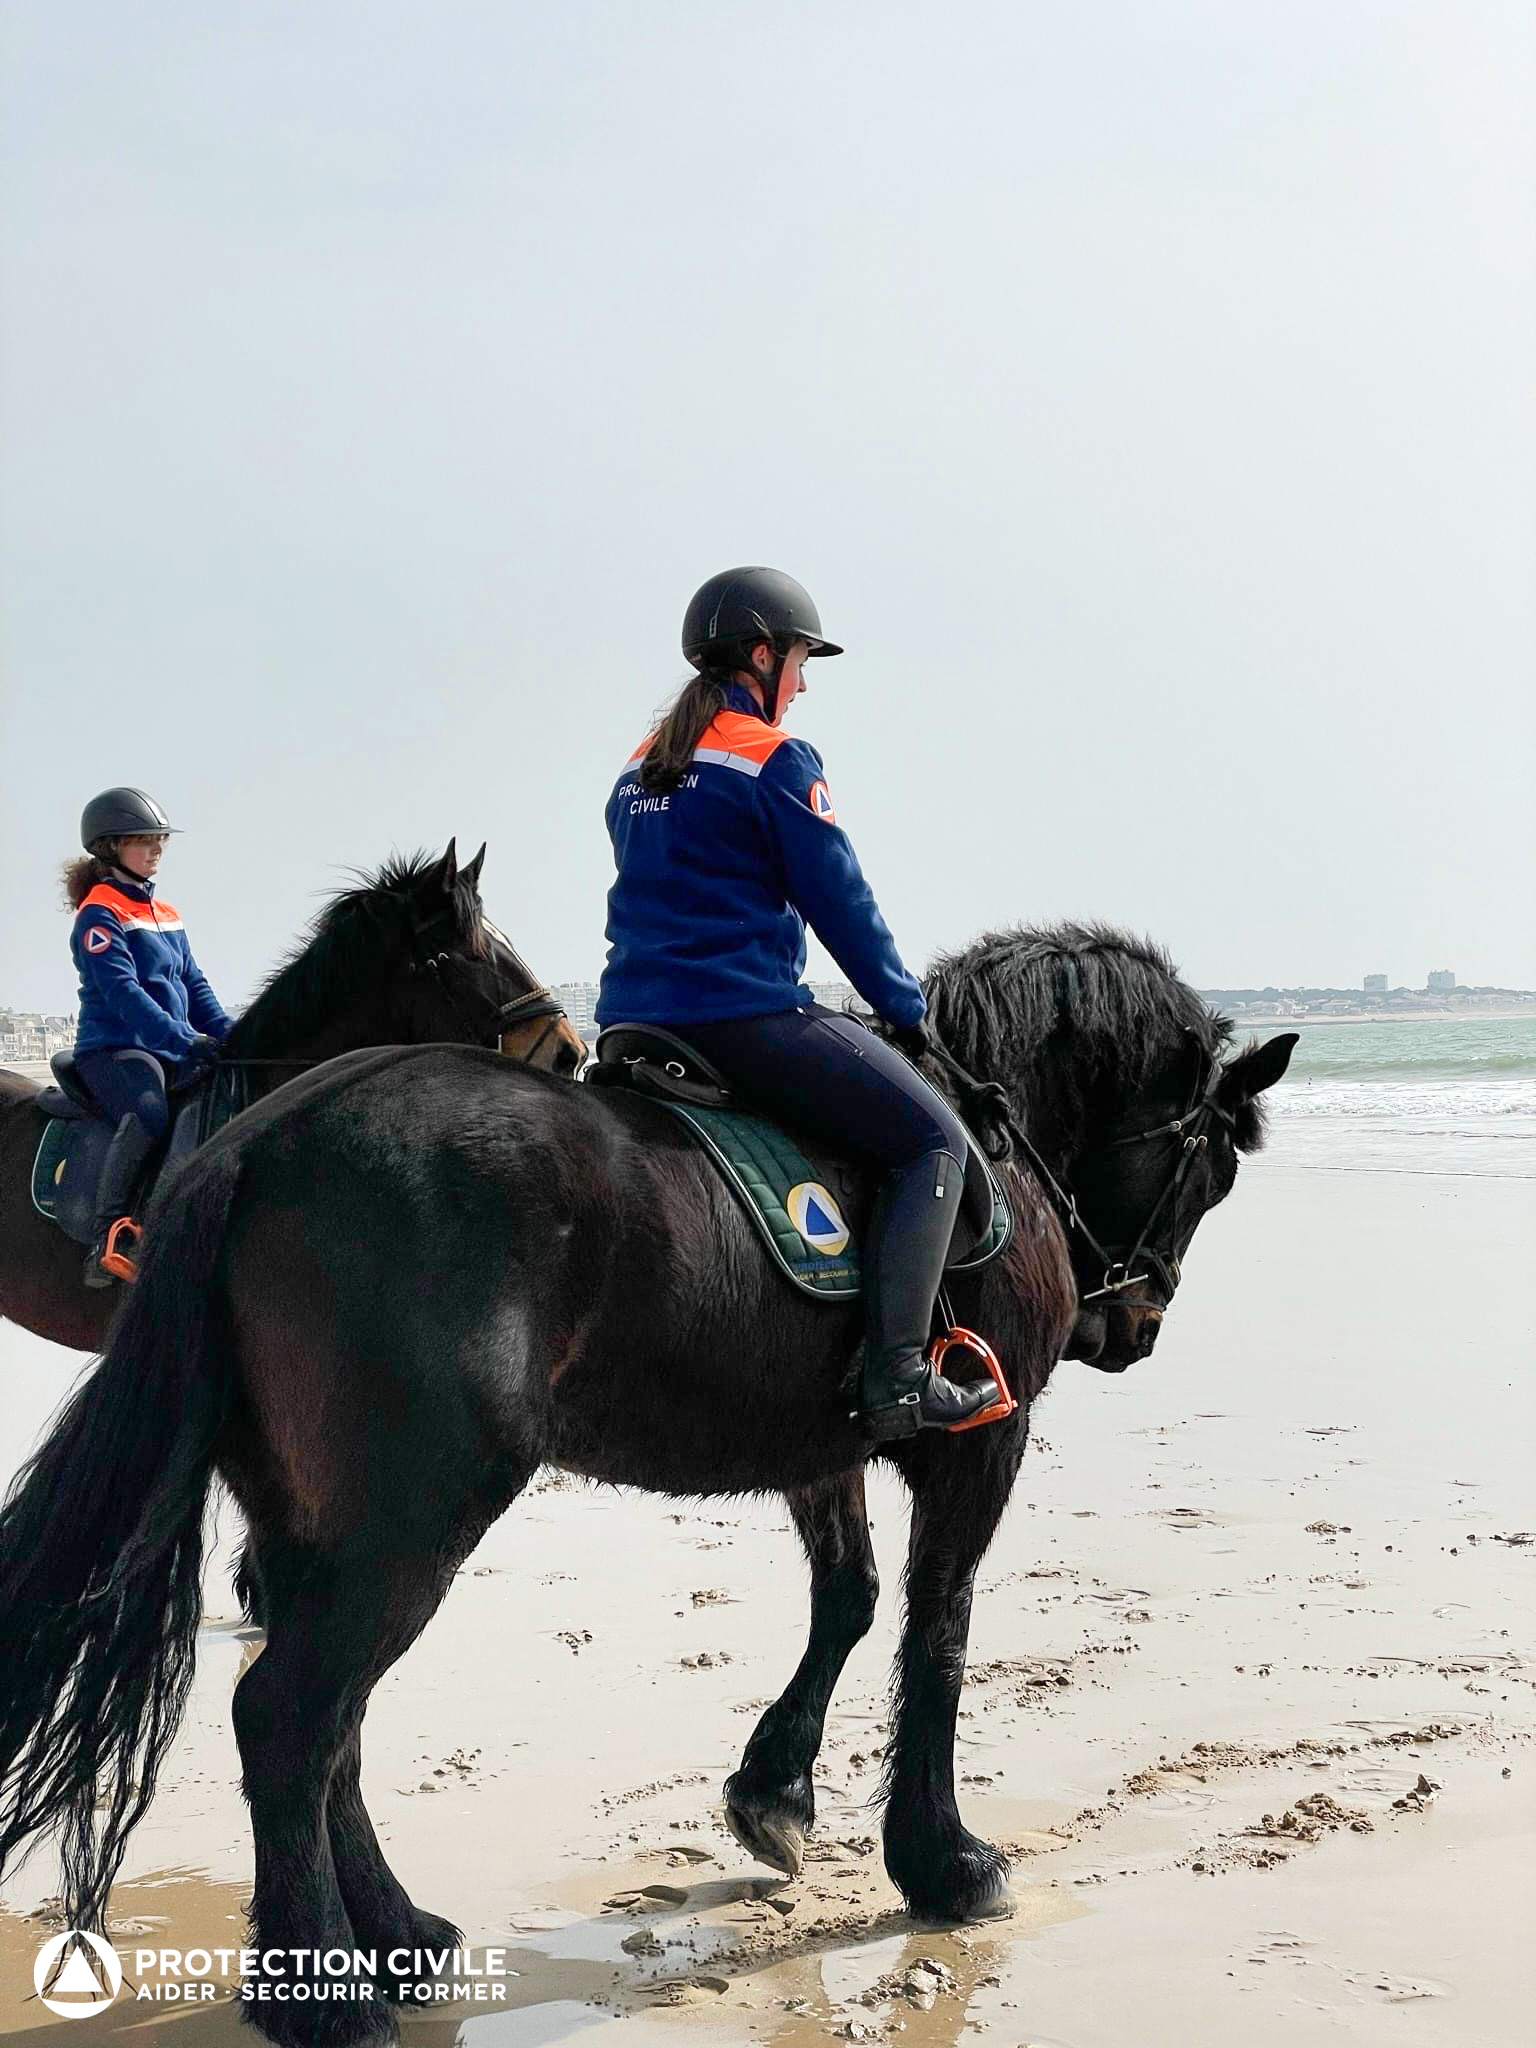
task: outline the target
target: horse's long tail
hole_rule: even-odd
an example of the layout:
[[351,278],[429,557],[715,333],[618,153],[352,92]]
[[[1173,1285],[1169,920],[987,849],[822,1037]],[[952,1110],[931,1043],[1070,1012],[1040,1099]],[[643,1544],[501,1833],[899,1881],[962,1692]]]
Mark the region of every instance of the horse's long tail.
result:
[[159,1767],[178,1728],[191,1680],[201,1605],[202,1530],[214,1450],[231,1385],[221,1303],[214,1298],[223,1236],[238,1177],[238,1158],[222,1149],[189,1164],[169,1207],[155,1218],[144,1265],[99,1363],[71,1398],[48,1439],[23,1470],[0,1516],[0,1875],[19,1849],[44,1831],[59,1831],[67,1925],[99,1930],[129,1834],[150,1804]]

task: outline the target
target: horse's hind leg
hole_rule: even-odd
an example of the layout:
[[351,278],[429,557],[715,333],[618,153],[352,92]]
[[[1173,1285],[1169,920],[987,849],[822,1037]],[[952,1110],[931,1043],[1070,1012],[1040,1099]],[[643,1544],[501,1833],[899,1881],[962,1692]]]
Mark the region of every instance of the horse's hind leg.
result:
[[1013,1484],[1026,1439],[1023,1426],[997,1426],[963,1446],[942,1436],[899,1457],[913,1497],[907,1576],[907,1612],[898,1661],[891,1740],[886,1753],[885,1867],[915,1914],[940,1921],[975,1921],[999,1917],[1011,1910],[1007,1860],[996,1848],[969,1833],[961,1822],[954,1792],[954,1746],[975,1572],[994,1534]]
[[[378,1952],[380,1989],[389,1997],[403,1997],[411,1984],[429,1975],[425,1952],[457,1949],[462,1933],[453,1923],[416,1907],[387,1863],[363,1801],[360,1786],[362,1705],[358,1706],[331,1779],[326,1814],[332,1858],[346,1909],[359,1945]],[[387,1958],[396,1950],[407,1952],[399,1967],[387,1967]]]
[[[415,1906],[384,1857],[361,1793],[361,1731],[367,1703],[366,1693],[356,1699],[348,1715],[327,1798],[326,1821],[332,1859],[343,1900],[359,1945],[378,1953],[380,1987],[387,1997],[405,1997],[411,1985],[432,1975],[425,1953],[458,1948],[462,1936],[455,1924]],[[457,1565],[468,1554],[493,1515],[479,1508],[465,1513],[440,1550],[425,1551],[393,1569],[407,1581],[376,1646],[369,1687],[404,1650],[439,1603]],[[398,1949],[411,1958],[395,1969],[387,1968],[388,1956]],[[509,1492],[515,1494],[535,1469],[531,1463]]]
[[[424,1532],[358,1530],[347,1547],[331,1552],[264,1539],[260,1551],[267,1605],[267,1645],[235,1690],[234,1716],[256,1849],[256,1872],[251,1914],[254,1944],[264,1954],[279,1950],[283,1975],[259,1973],[247,1990],[250,2017],[273,2039],[300,2048],[342,2048],[393,2035],[395,2022],[372,1972],[322,1973],[299,1952],[380,1948],[380,1975],[390,1946],[418,1946],[418,1936],[441,1933],[447,1924],[417,1913],[384,1864],[355,1785],[355,1749],[363,1708],[377,1678],[401,1655],[442,1601],[456,1563],[485,1526],[486,1516],[462,1516],[460,1527],[435,1529],[436,1544],[421,1541]],[[340,1792],[334,1832],[330,1810],[332,1787]],[[310,1997],[293,1998],[294,1984],[308,1985]],[[354,1903],[366,1925],[353,1922]]]
[[733,1835],[752,1855],[791,1876],[797,1875],[815,1813],[812,1768],[821,1746],[828,1705],[849,1653],[871,1626],[879,1592],[866,1515],[862,1469],[788,1496],[790,1509],[811,1565],[811,1623],[808,1647],[784,1694],[767,1709],[749,1741],[740,1766],[725,1786],[725,1817]]

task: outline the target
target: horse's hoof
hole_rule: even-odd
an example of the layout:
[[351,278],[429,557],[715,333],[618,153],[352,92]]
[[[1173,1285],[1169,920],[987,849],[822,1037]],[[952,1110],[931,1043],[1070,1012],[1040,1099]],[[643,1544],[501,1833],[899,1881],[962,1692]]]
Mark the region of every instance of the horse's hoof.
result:
[[946,1928],[987,1923],[1009,1918],[1017,1910],[1017,1900],[1010,1887],[1000,1880],[989,1889],[972,1900],[965,1900],[942,1906],[912,1902],[909,1907],[913,1918],[926,1926],[937,1928]]
[[725,1809],[726,1824],[733,1837],[750,1855],[791,1879],[797,1878],[803,1865],[806,1840],[805,1830],[788,1815],[752,1812],[728,1803]]
[[407,1928],[397,1930],[396,1938],[378,1946],[387,1954],[401,1949],[410,1960],[419,1957],[424,1960],[428,1952],[445,1953],[448,1959],[435,1975],[424,1970],[417,1974],[389,1977],[380,1979],[380,1994],[389,2001],[413,2003],[416,1986],[451,1980],[453,1955],[463,1947],[464,1937],[459,1927],[444,1918],[417,1910]]
[[918,1837],[887,1834],[885,1861],[888,1873],[901,1892],[913,1918],[931,1925],[949,1927],[990,1922],[1008,1917],[1017,1907],[1008,1882],[1009,1868],[1006,1858],[989,1844],[967,1834],[937,1849],[926,1848]]
[[1000,1877],[987,1894],[968,1907],[965,1917],[966,1924],[977,1924],[1009,1918],[1017,1909],[1017,1898],[1008,1883]]

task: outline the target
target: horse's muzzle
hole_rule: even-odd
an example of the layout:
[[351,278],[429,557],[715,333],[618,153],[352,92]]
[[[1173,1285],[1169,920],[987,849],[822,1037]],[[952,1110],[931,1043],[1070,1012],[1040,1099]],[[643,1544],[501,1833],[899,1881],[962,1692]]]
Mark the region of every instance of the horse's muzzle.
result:
[[1081,1307],[1063,1355],[1108,1373],[1119,1373],[1150,1355],[1156,1344],[1165,1312],[1163,1306],[1151,1300],[1128,1298],[1122,1295],[1109,1304],[1098,1302]]

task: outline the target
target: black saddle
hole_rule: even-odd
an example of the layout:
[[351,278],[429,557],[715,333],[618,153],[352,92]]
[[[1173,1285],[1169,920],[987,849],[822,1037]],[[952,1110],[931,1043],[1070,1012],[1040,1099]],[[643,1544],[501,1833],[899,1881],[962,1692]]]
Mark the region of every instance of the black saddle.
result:
[[[107,1113],[95,1099],[79,1071],[75,1054],[71,1050],[53,1054],[49,1063],[56,1085],[44,1087],[34,1099],[36,1108],[48,1118],[66,1120],[92,1118],[108,1122]],[[182,1080],[169,1080],[168,1093],[173,1100],[186,1097],[207,1086],[207,1069],[195,1069]]]
[[595,1065],[586,1078],[597,1085],[619,1086],[660,1099],[681,1102],[697,1108],[742,1107],[724,1077],[697,1050],[675,1035],[656,1026],[622,1023],[605,1028],[597,1040]]
[[74,1053],[62,1050],[51,1057],[50,1066],[56,1084],[44,1088],[35,1099],[36,1107],[49,1118],[76,1119],[84,1117],[104,1118],[105,1113],[95,1101],[78,1071]]
[[[90,1094],[78,1070],[74,1054],[63,1051],[50,1060],[56,1084],[42,1089],[33,1101],[45,1120],[33,1166],[32,1196],[35,1209],[76,1241],[87,1245],[93,1240],[97,1186],[117,1126]],[[244,1070],[198,1069],[170,1088],[172,1115],[170,1133],[148,1157],[133,1198],[136,1207],[143,1206],[162,1173],[185,1158],[246,1103],[247,1091]]]

